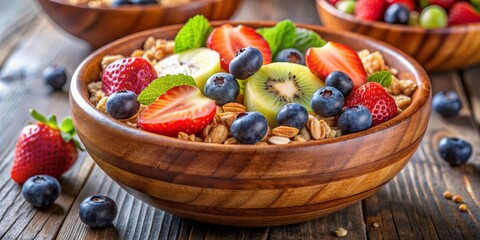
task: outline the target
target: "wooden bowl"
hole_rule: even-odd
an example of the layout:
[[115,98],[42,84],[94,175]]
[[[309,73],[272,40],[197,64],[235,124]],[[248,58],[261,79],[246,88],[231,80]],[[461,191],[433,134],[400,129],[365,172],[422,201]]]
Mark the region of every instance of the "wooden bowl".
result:
[[[98,80],[102,56],[109,54],[127,54],[140,47],[148,36],[172,39],[179,29],[179,25],[160,28],[138,33],[109,44],[90,55],[78,68],[73,77],[70,94],[72,114],[79,136],[92,158],[106,173],[130,193],[151,205],[180,216],[198,221],[225,225],[244,226],[274,226],[302,222],[340,210],[376,192],[402,169],[416,150],[427,128],[431,106],[430,82],[427,75],[420,65],[403,53],[379,41],[356,34],[336,31],[317,26],[298,24],[317,32],[327,39],[347,44],[356,50],[367,49],[382,52],[387,62],[401,72],[401,78],[414,80],[418,85],[411,106],[393,119],[362,132],[324,140],[283,146],[227,145],[188,142],[129,127],[97,110],[88,99],[87,83]],[[229,22],[234,25],[243,24],[257,28],[271,26],[274,22]],[[223,22],[213,22],[215,27]]]
[[190,3],[177,6],[167,7],[159,5],[129,5],[116,8],[92,8],[82,5],[72,5],[65,2],[65,0],[38,0],[44,10],[55,23],[69,33],[89,43],[95,49],[100,47],[112,41],[131,34],[137,32],[158,27],[183,23],[196,14],[202,14],[210,20],[225,20],[230,18],[243,0],[194,0]]
[[430,30],[417,27],[389,24],[382,22],[360,20],[351,15],[341,12],[325,0],[317,0],[317,10],[321,20],[325,26],[334,29],[346,30],[355,32],[375,38],[388,43],[402,50],[414,58],[428,71],[440,71],[464,68],[474,64],[480,63],[480,23],[450,27],[442,29]]

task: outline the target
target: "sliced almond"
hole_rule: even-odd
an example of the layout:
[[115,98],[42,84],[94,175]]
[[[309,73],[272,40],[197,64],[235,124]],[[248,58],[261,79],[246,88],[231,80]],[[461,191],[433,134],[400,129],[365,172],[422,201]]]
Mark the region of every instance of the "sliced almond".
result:
[[223,108],[224,112],[230,112],[239,113],[246,112],[247,110],[245,106],[241,104],[235,102],[231,102],[224,105]]
[[299,132],[300,131],[296,128],[287,126],[280,126],[273,129],[272,130],[272,135],[277,136],[291,138],[295,137]]
[[205,138],[205,142],[210,143],[216,143],[220,144],[224,142],[227,139],[228,135],[228,129],[223,125],[218,125],[212,129],[209,135]]
[[183,140],[188,140],[189,136],[189,135],[183,132],[179,132],[178,136],[177,137],[178,139]]
[[300,135],[306,140],[308,141],[312,139],[310,132],[306,129],[308,128],[302,128],[300,131]]
[[275,136],[271,136],[273,137],[270,137],[268,141],[273,144],[276,145],[284,145],[290,143],[290,139],[286,137]]
[[225,144],[229,145],[232,144],[237,144],[238,142],[232,137],[227,139],[226,139],[224,143]]
[[321,139],[321,129],[320,122],[315,118],[310,121],[309,127],[310,133],[313,139],[317,140]]
[[300,143],[304,142],[308,142],[307,141],[302,135],[296,135],[294,138],[294,142]]
[[228,127],[230,127],[236,119],[236,115],[232,113],[221,117],[221,122]]
[[202,134],[203,138],[205,138],[209,135],[211,130],[212,130],[212,125],[208,125],[203,129]]

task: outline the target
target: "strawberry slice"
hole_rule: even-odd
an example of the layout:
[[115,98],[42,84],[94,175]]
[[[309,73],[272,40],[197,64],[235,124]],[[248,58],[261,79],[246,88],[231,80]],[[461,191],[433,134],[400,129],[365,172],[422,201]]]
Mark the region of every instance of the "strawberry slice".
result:
[[316,75],[323,80],[333,71],[341,71],[348,75],[354,81],[354,90],[367,82],[367,75],[358,54],[352,49],[342,44],[334,42],[329,42],[322,47],[308,49],[306,53],[306,64],[312,73]]
[[209,36],[207,42],[207,47],[218,52],[220,54],[221,62],[221,67],[228,72],[230,62],[239,50],[246,47],[254,47],[260,50],[263,56],[264,61],[263,64],[269,64],[272,60],[271,50],[266,40],[252,28],[241,25],[234,27],[229,24],[224,24],[214,29]]
[[141,128],[147,131],[153,132],[168,136],[176,137],[180,131],[189,134],[194,134],[200,131],[212,121],[216,113],[216,105],[214,101],[202,95],[201,91],[197,88],[192,86],[183,85],[172,88],[162,95],[143,111],[138,117],[138,123]]

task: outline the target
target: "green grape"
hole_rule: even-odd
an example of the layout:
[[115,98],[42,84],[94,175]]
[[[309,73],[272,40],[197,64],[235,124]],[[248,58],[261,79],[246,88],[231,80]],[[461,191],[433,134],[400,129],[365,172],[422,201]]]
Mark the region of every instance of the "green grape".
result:
[[448,23],[448,18],[447,14],[444,9],[436,5],[431,5],[425,8],[424,8],[420,15],[420,26],[427,29],[431,29],[442,28],[447,27]]
[[354,13],[355,5],[355,1],[351,0],[343,0],[341,1],[340,1],[336,4],[336,8],[343,12],[350,14],[352,14]]

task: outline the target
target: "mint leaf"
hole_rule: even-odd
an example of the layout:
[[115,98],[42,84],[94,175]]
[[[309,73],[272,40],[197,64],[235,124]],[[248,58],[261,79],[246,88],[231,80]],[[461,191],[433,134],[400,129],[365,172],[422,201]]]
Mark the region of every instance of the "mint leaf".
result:
[[166,92],[170,89],[176,86],[185,85],[196,86],[194,79],[190,76],[182,74],[176,75],[169,75],[163,76],[151,82],[140,94],[137,99],[141,104],[148,105],[152,104],[157,98]]
[[392,81],[392,76],[390,72],[386,71],[379,71],[381,72],[377,72],[369,76],[367,80],[369,82],[375,82],[379,83],[382,87],[388,87],[391,85]]
[[199,48],[206,45],[206,41],[213,28],[211,26],[207,18],[201,15],[196,15],[188,20],[186,24],[181,28],[174,39],[175,43],[174,52],[179,53],[190,49]]
[[284,20],[277,23],[274,27],[257,29],[257,32],[264,37],[264,38],[268,43],[272,53],[272,57],[276,55],[278,51],[288,48],[293,48],[295,44],[296,39],[295,24],[289,20]]
[[296,31],[296,39],[294,48],[304,53],[310,48],[313,47],[321,47],[325,45],[327,43],[316,33],[308,29],[302,28],[298,28],[297,26]]

